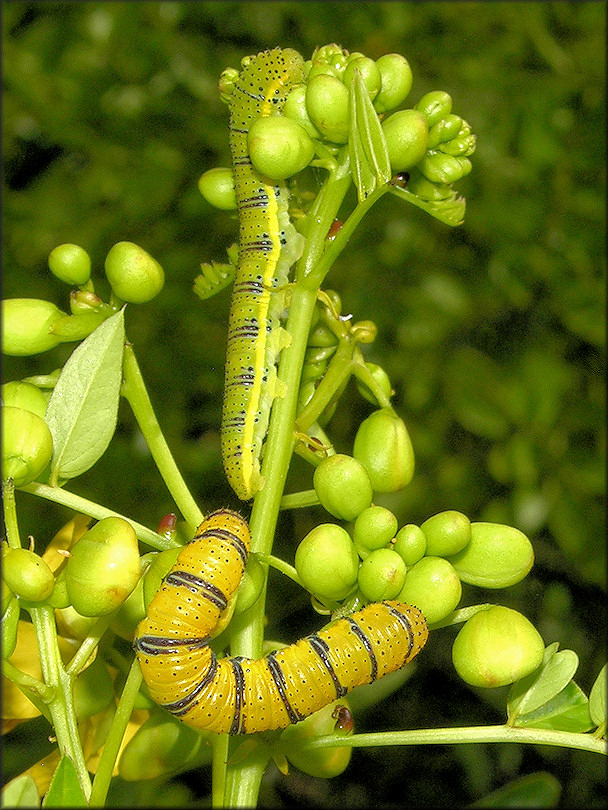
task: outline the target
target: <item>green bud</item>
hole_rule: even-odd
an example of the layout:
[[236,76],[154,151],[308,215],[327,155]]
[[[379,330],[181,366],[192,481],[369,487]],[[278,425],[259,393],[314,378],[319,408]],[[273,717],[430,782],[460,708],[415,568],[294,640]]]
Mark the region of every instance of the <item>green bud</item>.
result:
[[406,566],[403,560],[396,552],[389,548],[379,548],[369,553],[361,563],[358,576],[358,585],[361,592],[366,598],[373,602],[394,599],[400,594],[405,584],[406,572]]
[[374,101],[374,107],[379,114],[396,108],[404,101],[411,89],[413,78],[410,66],[404,57],[396,53],[382,55],[376,62],[380,74],[381,80],[380,90]]
[[455,156],[468,157],[474,153],[476,146],[476,135],[469,133],[460,135],[445,143],[440,144],[438,148],[443,153]]
[[454,183],[471,172],[472,165],[466,157],[458,157],[437,152],[433,154],[427,154],[419,164],[419,168],[422,174],[432,183],[449,184]]
[[82,535],[72,548],[66,567],[66,578],[68,593],[71,603],[78,612],[84,616],[101,616],[114,611],[122,604],[135,587],[140,577],[140,567],[137,538],[134,530],[130,523],[120,517],[109,517],[103,519]]
[[361,74],[364,83],[372,100],[376,97],[380,89],[381,83],[381,76],[380,71],[376,63],[370,58],[364,56],[353,60],[348,63],[344,71],[342,79],[346,87],[349,87],[352,82],[357,71]]
[[88,290],[73,290],[70,294],[70,310],[73,315],[78,315],[92,311],[107,309],[109,310],[108,314],[113,314],[108,305],[104,305],[102,300],[95,293]]
[[378,329],[377,325],[372,321],[368,320],[362,320],[353,324],[351,328],[351,335],[358,342],[365,345],[371,344],[377,338]]
[[330,328],[325,323],[318,323],[312,331],[310,332],[308,340],[308,346],[324,348],[329,347],[334,347],[338,344],[338,339]]
[[220,98],[224,103],[228,104],[240,75],[238,70],[234,68],[228,67],[222,71],[218,83],[218,89]]
[[337,71],[342,71],[347,63],[348,53],[335,43],[316,47],[312,55],[311,65],[324,64],[332,65]]
[[425,556],[407,570],[403,587],[397,598],[399,601],[417,606],[423,613],[428,624],[433,624],[443,619],[453,611],[460,601],[462,593],[461,582],[453,566],[444,558],[429,556]]
[[234,175],[231,168],[218,167],[209,170],[200,177],[198,183],[198,187],[201,194],[210,204],[219,209],[228,211],[237,209]]
[[37,299],[15,298],[2,301],[2,349],[4,354],[14,356],[26,356],[41,353],[57,346],[62,340],[50,331],[56,321],[65,315],[51,302]]
[[11,594],[10,598],[2,614],[1,625],[1,640],[2,656],[3,660],[9,659],[16,647],[20,610],[19,600]]
[[56,609],[63,609],[70,606],[70,602],[67,590],[67,585],[65,577],[65,570],[61,570],[56,576],[54,589],[50,597],[46,601],[47,604]]
[[50,596],[54,587],[54,577],[52,571],[44,560],[34,552],[24,548],[5,548],[3,555],[3,578],[10,590],[16,595],[29,602],[42,602]]
[[[365,365],[370,373],[385,395],[389,399],[394,394],[390,379],[386,371],[378,364],[366,361]],[[380,404],[371,390],[363,381],[356,377],[355,379],[357,388],[359,392],[367,401],[376,406]]]
[[368,472],[372,487],[375,492],[394,492],[404,488],[412,479],[414,471],[414,456],[412,444],[404,422],[391,408],[383,408],[372,413],[359,427],[354,444],[353,455],[365,468]]
[[300,543],[296,551],[295,560],[295,568],[304,587],[315,596],[332,600],[344,599],[352,590],[357,580],[358,568],[358,557],[351,538],[343,528],[335,524],[320,524],[309,532]]
[[398,522],[396,516],[389,510],[381,506],[370,506],[362,511],[356,519],[353,529],[353,540],[360,556],[364,559],[372,550],[384,548],[394,538],[398,528]]
[[247,610],[256,602],[262,591],[266,578],[265,570],[255,555],[250,555],[240,583],[238,588],[235,607],[234,611],[235,615],[242,613]]
[[396,112],[389,116],[381,123],[386,139],[391,167],[393,171],[402,171],[412,167],[422,160],[426,152],[428,139],[428,125],[425,116],[417,110],[410,109]]
[[416,109],[423,113],[427,121],[429,128],[431,128],[442,119],[451,113],[452,105],[452,100],[450,96],[443,91],[431,91],[423,96],[416,105]]
[[450,198],[454,193],[450,185],[443,183],[432,183],[417,170],[413,168],[407,187],[410,191],[421,199],[429,201],[441,201]]
[[350,456],[342,454],[335,454],[322,460],[314,472],[313,483],[317,495],[323,507],[335,517],[345,520],[354,520],[363,510],[371,505],[373,493],[369,475],[361,462]]
[[429,131],[428,149],[434,149],[440,144],[449,141],[454,138],[459,134],[462,124],[462,118],[454,114],[450,114],[440,120],[431,127]]
[[336,78],[340,78],[341,71],[333,66],[333,65],[317,63],[313,63],[307,75],[307,81],[308,81],[317,76],[322,75],[328,75]]
[[397,533],[393,545],[394,551],[400,555],[409,569],[413,566],[424,556],[426,550],[426,538],[420,527],[414,524],[406,524]]
[[254,168],[263,175],[275,180],[285,179],[301,171],[308,166],[314,156],[315,148],[311,137],[299,123],[291,118],[275,115],[258,118],[251,126],[247,136],[248,150]]
[[66,243],[56,247],[51,251],[48,261],[49,268],[53,274],[55,276],[66,283],[72,285],[84,285],[89,280],[91,272],[91,261],[89,256],[83,248],[77,245]]
[[426,554],[430,556],[447,556],[455,554],[463,549],[471,539],[471,524],[468,518],[464,514],[454,510],[447,510],[428,518],[420,527],[426,538]]
[[53,441],[49,428],[41,418],[30,411],[10,406],[2,406],[2,473],[3,481],[12,478],[15,486],[19,487],[36,480],[49,464],[53,454]]
[[122,300],[130,303],[141,304],[149,301],[159,294],[164,285],[164,272],[160,264],[142,248],[134,243],[124,241],[118,243],[112,247],[106,257],[105,264],[105,272],[108,279],[116,296]]
[[311,120],[322,134],[324,138],[334,143],[344,143],[348,142],[349,122],[349,111],[348,90],[341,80],[333,76],[325,75],[318,75],[310,79],[307,85],[306,98],[306,107]]
[[507,685],[528,675],[542,664],[544,653],[544,643],[541,636],[531,623],[520,612],[501,606],[493,606],[488,609],[482,610],[471,617],[462,628],[455,640],[452,651],[452,657],[455,668],[461,678],[470,685],[480,687],[497,687]]
[[287,97],[282,110],[282,114],[286,117],[295,121],[304,129],[311,138],[321,139],[321,134],[312,122],[308,113],[306,105],[306,96],[307,84],[297,84],[289,93]]
[[11,381],[2,385],[2,405],[23,409],[35,414],[42,419],[44,419],[47,405],[47,399],[41,390],[36,386],[28,382],[16,381]]
[[142,574],[135,587],[119,608],[111,624],[111,629],[122,638],[129,641],[133,640],[137,626],[146,614],[146,608],[144,600],[144,580],[143,573],[149,566],[151,561],[149,557],[154,558],[158,555],[151,552],[147,560],[140,558],[140,568]]
[[351,746],[337,746],[328,748],[305,750],[306,743],[322,736],[333,735],[338,740],[352,733],[352,726],[346,733],[337,726],[336,717],[338,711],[345,707],[350,712],[347,702],[344,698],[340,698],[310,715],[301,722],[287,727],[281,735],[279,747],[291,764],[306,774],[321,778],[330,778],[340,775],[346,768],[350,761],[352,750]]
[[463,582],[487,588],[501,588],[510,586],[522,580],[531,570],[534,560],[534,553],[531,543],[525,535],[515,528],[506,525],[483,522],[471,523],[471,538],[465,549],[449,558]]

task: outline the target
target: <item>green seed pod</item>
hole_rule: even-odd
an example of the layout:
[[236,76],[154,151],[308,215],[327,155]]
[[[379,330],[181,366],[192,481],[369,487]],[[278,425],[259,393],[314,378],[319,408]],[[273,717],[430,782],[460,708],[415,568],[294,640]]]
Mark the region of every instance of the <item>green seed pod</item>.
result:
[[382,408],[372,413],[359,427],[354,444],[353,455],[365,468],[368,472],[372,487],[375,492],[394,492],[404,488],[412,479],[414,471],[414,456],[412,444],[404,422],[391,408]]
[[382,56],[375,61],[380,73],[381,81],[380,90],[374,101],[374,107],[379,114],[396,108],[404,101],[411,89],[413,78],[411,68],[407,60],[398,53],[390,53]]
[[449,559],[463,582],[487,588],[501,588],[510,586],[522,580],[531,570],[534,560],[534,552],[531,543],[523,533],[515,528],[500,524],[474,521],[471,525],[471,539],[464,549]]
[[249,154],[254,168],[263,175],[273,180],[285,179],[301,171],[308,166],[314,155],[315,149],[312,139],[305,129],[294,119],[275,115],[258,118],[250,127],[247,137]]
[[437,152],[433,154],[427,154],[418,166],[421,173],[432,183],[449,184],[454,183],[471,172],[472,165],[468,159],[464,157],[458,157]]
[[358,71],[361,75],[370,97],[372,100],[377,96],[381,86],[381,73],[376,63],[370,58],[364,56],[359,58],[349,61],[344,71],[342,79],[346,87],[349,87],[353,80],[355,75],[355,71]]
[[8,602],[2,614],[1,625],[1,642],[2,656],[3,660],[8,660],[14,651],[16,646],[20,612],[20,607],[19,600],[11,594]]
[[449,141],[457,136],[459,133],[463,122],[461,117],[453,114],[449,114],[433,125],[429,130],[428,149],[434,149],[440,144]]
[[427,121],[429,128],[431,128],[442,119],[451,113],[452,105],[452,100],[450,96],[443,91],[431,91],[423,96],[416,105],[416,109],[423,113]]
[[108,517],[100,521],[79,538],[72,548],[65,570],[68,593],[71,603],[78,612],[84,616],[101,616],[113,612],[122,604],[135,587],[140,577],[140,568],[137,538],[135,532],[130,523],[120,517]]
[[389,510],[381,506],[370,506],[362,511],[356,519],[353,529],[353,540],[360,556],[364,559],[372,550],[384,548],[395,537],[398,527],[397,517]]
[[322,460],[314,472],[313,483],[317,495],[323,507],[335,517],[345,520],[354,520],[363,510],[371,505],[373,493],[369,475],[362,463],[353,457],[342,454],[335,454]]
[[[366,361],[365,365],[372,375],[374,379],[388,399],[394,394],[389,376],[385,370],[380,365]],[[355,379],[357,388],[362,396],[374,406],[378,406],[380,404],[370,389],[357,377]]]
[[455,510],[447,510],[428,518],[420,527],[426,538],[426,555],[431,556],[449,556],[461,551],[469,543],[471,536],[471,523],[467,516]]
[[321,134],[312,122],[308,113],[306,106],[306,96],[307,84],[297,84],[290,92],[283,107],[282,114],[286,117],[295,121],[304,129],[311,138],[321,139]]
[[105,264],[105,272],[108,279],[116,296],[122,300],[130,303],[141,304],[149,301],[159,294],[164,285],[164,272],[160,264],[142,248],[134,243],[124,241],[116,244],[112,247],[106,257]]
[[198,180],[198,187],[201,194],[210,204],[219,209],[229,211],[237,209],[237,205],[234,175],[231,168],[221,167],[216,167],[205,172]]
[[461,629],[453,644],[452,658],[456,671],[465,682],[473,686],[490,688],[503,686],[514,682],[530,674],[541,665],[544,655],[544,640],[528,619],[517,611],[501,606],[494,606],[474,614]]
[[357,582],[358,566],[358,557],[353,543],[347,532],[341,527],[335,524],[320,524],[309,532],[299,544],[295,556],[295,568],[304,587],[312,594],[322,599],[339,600],[344,599],[352,590]]
[[409,109],[396,112],[389,116],[381,123],[386,139],[391,167],[393,171],[402,171],[412,167],[422,160],[426,152],[428,139],[428,126],[427,121],[423,114],[416,110]]
[[36,386],[28,382],[16,381],[11,381],[2,385],[2,405],[23,409],[30,412],[36,414],[39,418],[44,419],[47,405],[47,399],[41,390]]
[[176,547],[161,552],[155,555],[153,560],[143,578],[143,582],[144,604],[147,611],[151,601],[159,589],[164,578],[169,572],[176,562],[182,547]]
[[41,418],[30,411],[10,406],[2,406],[2,476],[5,481],[11,477],[16,487],[22,486],[36,480],[49,464],[53,454],[53,441],[49,428]]
[[439,201],[450,198],[454,193],[450,185],[443,183],[432,183],[417,170],[413,168],[406,188],[421,199],[431,201]]
[[89,256],[83,248],[77,245],[66,243],[56,247],[51,251],[48,261],[49,268],[53,275],[70,285],[83,285],[89,280],[91,272],[91,261]]
[[336,714],[346,708],[350,714],[350,708],[345,698],[340,698],[305,718],[302,722],[287,727],[283,732],[280,739],[280,748],[291,764],[306,774],[321,778],[330,778],[340,775],[346,768],[350,761],[352,750],[351,746],[340,746],[319,749],[303,750],[308,742],[322,736],[332,735],[339,739],[353,733],[352,725],[346,732],[337,727]]
[[5,548],[3,555],[3,578],[12,593],[29,602],[42,602],[50,596],[54,587],[54,577],[52,571],[44,560],[34,552],[24,548]]
[[2,300],[2,349],[4,354],[12,356],[28,356],[44,352],[57,346],[62,340],[50,331],[56,321],[66,315],[51,302],[37,299],[15,298]]
[[322,134],[324,138],[334,143],[342,144],[348,142],[349,122],[349,111],[348,90],[339,78],[327,75],[318,75],[310,79],[307,85],[306,98],[306,108],[313,123]]
[[409,569],[413,566],[424,556],[426,550],[426,538],[420,527],[414,524],[405,524],[397,533],[393,545],[394,551],[400,555]]
[[454,610],[460,601],[462,593],[462,585],[457,573],[452,565],[446,559],[438,557],[426,556],[407,570],[403,587],[397,598],[400,601],[417,606],[423,613],[428,624],[432,624],[442,620]]
[[380,548],[370,552],[360,565],[358,577],[358,585],[361,592],[366,598],[373,602],[396,598],[404,587],[406,576],[406,566],[402,558],[396,552],[389,548]]

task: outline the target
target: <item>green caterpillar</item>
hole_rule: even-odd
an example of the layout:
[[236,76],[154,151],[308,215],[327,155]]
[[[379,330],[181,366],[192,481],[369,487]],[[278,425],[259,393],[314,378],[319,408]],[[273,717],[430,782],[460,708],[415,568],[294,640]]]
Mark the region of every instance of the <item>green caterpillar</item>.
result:
[[230,115],[230,142],[239,218],[239,255],[230,311],[222,423],[222,457],[227,479],[240,499],[249,500],[264,485],[260,470],[260,459],[273,399],[280,394],[276,370],[277,355],[290,340],[280,325],[280,316],[285,307],[285,288],[291,266],[301,256],[305,239],[295,229],[288,216],[288,191],[286,186],[263,177],[252,168],[247,145],[247,134],[253,122],[260,117],[279,113],[291,88],[305,79],[303,58],[294,50],[277,48],[243,60],[243,69],[231,90],[228,103]]

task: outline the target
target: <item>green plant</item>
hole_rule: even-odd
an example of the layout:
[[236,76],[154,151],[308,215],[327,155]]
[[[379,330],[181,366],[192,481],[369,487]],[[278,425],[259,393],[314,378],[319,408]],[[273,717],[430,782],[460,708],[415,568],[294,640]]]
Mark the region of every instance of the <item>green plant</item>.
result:
[[[288,237],[296,272],[280,303],[289,307],[276,381],[266,393],[270,422],[260,472],[250,493],[255,495],[250,522],[256,563],[274,567],[302,584],[304,573],[270,553],[279,510],[329,504],[332,516],[353,520],[370,507],[369,493],[393,492],[407,486],[413,476],[413,453],[406,426],[393,407],[390,389],[365,360],[362,348],[376,336],[372,325],[343,318],[339,296],[320,286],[367,210],[388,192],[450,225],[458,225],[464,217],[464,201],[449,186],[468,172],[475,143],[467,124],[451,112],[451,99],[442,91],[426,95],[416,106],[416,114],[398,118],[407,131],[381,126],[374,100],[382,98],[382,114],[403,101],[402,92],[370,94],[374,70],[346,71],[364,58],[327,45],[313,54],[309,86],[315,89],[306,108],[314,132],[304,117],[298,125],[316,145],[311,166],[326,178],[311,200],[296,182],[290,189],[298,210],[290,212],[299,228]],[[10,474],[5,482],[5,518],[10,555],[3,620],[7,651],[18,645],[16,604],[29,613],[40,653],[41,677],[29,674],[12,660],[5,663],[5,673],[52,722],[62,756],[48,793],[57,804],[103,803],[123,732],[138,701],[153,709],[139,690],[140,676],[120,638],[129,639],[145,608],[145,576],[149,555],[134,570],[130,531],[125,537],[125,520],[141,542],[161,551],[180,544],[174,526],[154,532],[68,491],[63,484],[89,470],[101,457],[113,435],[120,395],[128,401],[190,535],[203,517],[171,457],[153,413],[132,346],[124,339],[125,301],[142,304],[161,292],[163,277],[159,264],[134,244],[120,243],[109,252],[106,270],[113,292],[107,304],[96,296],[88,274],[71,299],[71,316],[36,301],[45,318],[30,321],[6,319],[6,353],[37,353],[89,335],[73,353],[59,376],[41,382],[53,391],[44,417],[53,439],[53,453],[31,479],[18,483],[23,491],[64,504],[101,522],[88,531],[72,525],[67,543],[51,545],[41,559],[56,572],[53,594],[32,592],[20,588],[19,579],[32,557],[23,558]],[[499,638],[522,639],[520,666],[501,683],[515,682],[509,699],[507,724],[495,727],[403,732],[348,736],[340,726],[327,736],[306,739],[310,751],[366,745],[517,740],[602,750],[605,725],[602,671],[588,700],[573,681],[577,656],[550,645],[542,654],[537,631],[518,633],[523,616],[500,613]],[[461,580],[500,589],[522,580],[532,565],[531,545],[515,528],[472,522],[466,545],[455,550],[449,522],[435,515],[426,541],[427,555],[409,565],[401,588],[408,591],[408,574],[415,572],[414,588],[427,576],[437,587],[426,619],[435,607],[432,630],[467,620],[466,631],[455,650],[459,657],[475,649],[476,677],[497,661],[496,649],[487,643],[488,623],[498,609],[484,604],[457,609]],[[263,771],[272,756],[284,767],[281,739],[229,740],[224,737],[213,739],[215,803],[254,804]],[[92,579],[116,597],[111,571],[114,544],[125,552],[127,581],[116,601],[81,609],[80,615],[95,620],[80,631],[79,644],[63,655],[54,612],[74,607],[74,585],[83,581],[69,570],[72,560],[82,568],[77,551],[108,527],[109,532]],[[356,470],[359,503],[353,515],[342,511],[352,505],[348,480],[320,474],[336,456],[328,425],[352,375],[376,408],[360,426],[347,465]],[[179,755],[183,744],[199,764],[208,758],[208,748],[191,745],[191,731],[177,723],[142,723],[135,735],[143,756],[161,736],[169,755],[160,772],[195,763]],[[376,571],[361,563],[366,585],[335,583],[308,586],[320,612],[349,613],[366,600],[360,593],[393,577],[384,564]],[[264,598],[259,598],[229,630],[231,654],[259,658],[263,651]],[[77,722],[109,726],[92,789]],[[283,489],[293,450],[315,468],[312,490],[284,495]],[[196,287],[208,297],[236,273],[235,262],[204,268]],[[116,713],[107,689],[108,663],[116,668],[124,683]],[[77,702],[77,687],[92,675],[98,700]],[[357,199],[341,226],[334,226],[354,181]],[[68,565],[50,565],[54,549],[75,547]],[[222,76],[222,92],[229,98],[239,78],[229,71]],[[132,747],[121,772],[138,779]],[[411,177],[391,175],[395,159],[400,170],[412,160]],[[297,130],[295,150],[310,154],[308,142]],[[399,86],[408,85],[408,66],[401,56]],[[103,666],[90,674],[89,658],[96,649]],[[513,555],[500,550],[515,532],[518,541]],[[260,359],[252,371],[266,385],[264,360]],[[268,174],[276,159],[264,152],[262,165]],[[272,180],[283,180],[285,171],[279,164]],[[379,551],[395,554],[390,538]],[[253,423],[257,410],[247,402],[247,415]],[[272,334],[280,341],[282,326],[274,325]],[[349,557],[358,565],[355,544]],[[223,768],[228,751],[232,765]]]

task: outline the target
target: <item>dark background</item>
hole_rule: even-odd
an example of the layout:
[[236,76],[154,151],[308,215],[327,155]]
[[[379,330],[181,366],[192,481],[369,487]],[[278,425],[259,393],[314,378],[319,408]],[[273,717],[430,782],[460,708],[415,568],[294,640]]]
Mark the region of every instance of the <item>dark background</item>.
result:
[[[292,46],[309,58],[315,46],[335,42],[374,58],[395,51],[409,59],[415,77],[407,106],[432,89],[445,89],[479,138],[471,174],[457,185],[468,201],[465,225],[452,230],[388,194],[369,214],[327,279],[356,319],[374,319],[380,332],[367,357],[385,366],[396,390],[395,405],[408,424],[416,454],[416,478],[402,493],[381,500],[406,524],[453,507],[474,519],[509,523],[529,534],[538,560],[526,581],[503,593],[465,589],[463,604],[491,600],[519,609],[531,619],[546,640],[575,650],[581,659],[576,680],[587,693],[605,659],[605,354],[605,3],[297,3],[25,3],[3,2],[4,297],[45,297],[66,310],[69,290],[48,273],[47,256],[56,244],[75,241],[91,254],[97,291],[107,297],[102,263],[112,244],[134,240],[165,267],[167,286],[153,303],[128,308],[127,326],[163,428],[180,467],[203,509],[237,504],[222,475],[219,453],[219,423],[229,291],[203,304],[191,292],[200,261],[225,260],[225,248],[237,237],[236,217],[211,209],[198,192],[197,179],[207,168],[229,164],[226,109],[217,96],[220,70],[266,47]],[[329,782],[272,771],[261,795],[267,804],[463,806],[522,774],[548,770],[562,783],[561,806],[601,806],[605,764],[590,753],[513,745],[398,748],[357,751],[345,775]],[[451,631],[436,632],[411,684],[358,720],[358,730],[503,723],[506,690],[472,690],[459,681],[450,663]],[[101,462],[69,487],[154,528],[161,516],[175,508],[123,403],[116,436]],[[305,598],[280,577],[271,577],[269,634],[290,641],[319,625]],[[44,547],[70,512],[23,494],[18,499],[21,532]],[[182,804],[206,793],[209,775],[195,774],[159,789],[157,782],[125,798],[125,803]],[[337,449],[349,453],[357,425],[372,409],[351,389],[330,427]],[[275,552],[291,561],[299,537],[327,515],[319,509],[282,517]],[[39,357],[5,359],[4,380],[50,372],[64,363],[73,346],[63,346]],[[310,487],[310,470],[296,464],[289,490]]]

